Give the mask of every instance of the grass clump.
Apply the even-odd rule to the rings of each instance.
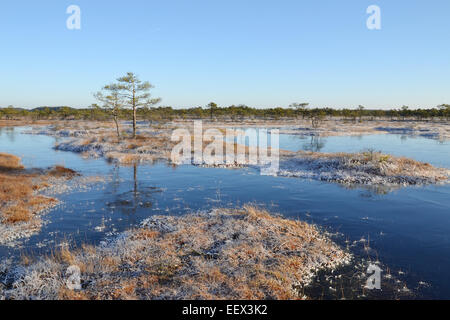
[[[56,165],[47,172],[48,175],[51,176],[61,178],[66,178],[70,179],[76,176],[79,176],[80,174],[73,170],[65,167],[64,166]]]
[[[302,295],[302,288],[309,284],[319,270],[332,270],[350,261],[351,256],[336,245],[314,226],[300,221],[285,219],[251,205],[238,210],[217,209],[207,213],[197,213],[178,217],[162,216],[149,218],[142,223],[141,228],[127,232],[108,244],[96,247],[86,246],[69,252],[65,247],[57,255],[40,260],[26,267],[25,273],[5,294],[6,298],[17,299],[165,299],[293,299],[307,298]],[[82,290],[69,290],[66,285],[65,272],[69,266],[77,266],[81,271]]]
[[[443,183],[448,181],[450,174],[449,170],[441,168],[437,168],[428,163],[425,163],[403,157],[398,157],[371,150],[358,153],[330,153],[308,152],[302,151],[286,156],[281,164],[280,176],[294,176],[310,178],[325,181],[337,182],[344,184],[391,185],[417,185]]]
[[[16,156],[4,153],[0,153],[0,172],[5,171],[18,170],[23,169],[20,158]]]
[[[56,199],[39,194],[39,192],[58,182],[60,178],[70,179],[79,174],[72,170],[59,166],[45,170],[35,169],[25,169],[21,163],[20,158],[11,154],[0,153],[0,244],[7,244],[14,239],[30,232],[38,230],[41,223],[40,216],[42,212],[55,206],[58,202]]]

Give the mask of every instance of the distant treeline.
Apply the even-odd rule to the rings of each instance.
[[[357,109],[312,108],[305,104],[294,104],[288,108],[273,108],[265,109],[248,107],[244,105],[224,107],[218,107],[215,103],[211,103],[207,106],[182,109],[175,109],[168,107],[138,108],[137,113],[138,119],[158,122],[179,119],[210,119],[227,120],[260,119],[273,120],[285,118],[296,119],[310,119],[314,121],[319,121],[329,117],[339,117],[346,120],[372,120],[384,118],[395,120],[413,119],[418,120],[450,120],[450,105],[446,104],[429,109],[411,109],[405,106],[399,109],[385,110],[375,110],[367,109],[361,106]],[[95,104],[90,107],[81,109],[66,107],[42,107],[30,110],[11,107],[0,108],[0,119],[5,120],[23,119],[40,120],[111,120],[111,112]],[[132,119],[132,110],[121,109],[119,119]]]

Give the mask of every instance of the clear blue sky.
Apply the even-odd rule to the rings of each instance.
[[[286,106],[293,102],[307,102],[320,107],[354,107],[360,104],[370,107],[399,107],[404,104],[413,107],[435,106],[442,103],[450,103],[450,0],[343,0],[278,1],[250,0],[187,0],[171,1],[129,0],[125,1],[81,0],[29,1],[17,0],[0,2],[0,39],[1,47],[0,106],[34,107],[44,105],[68,105],[80,107],[93,103],[92,93],[129,70],[156,85],[154,95],[163,98],[162,104],[177,107],[205,105],[212,100],[223,106],[240,103],[258,107]],[[379,32],[366,29],[366,8],[372,4],[380,5],[382,15],[382,28]],[[73,3],[82,9],[82,30],[76,31],[66,29],[66,8]]]

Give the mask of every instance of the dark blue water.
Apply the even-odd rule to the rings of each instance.
[[[408,187],[383,193],[361,188],[349,189],[335,184],[291,178],[261,176],[256,169],[233,170],[200,168],[191,166],[172,167],[161,163],[152,166],[120,167],[110,164],[102,159],[86,160],[74,153],[53,151],[54,138],[21,134],[21,128],[12,130],[0,129],[0,152],[12,153],[22,157],[25,166],[42,167],[61,164],[87,175],[108,177],[107,182],[99,184],[89,191],[77,191],[59,196],[63,204],[44,217],[48,222],[39,234],[26,241],[23,248],[0,248],[0,255],[5,256],[19,253],[25,250],[45,250],[64,238],[79,242],[97,243],[112,233],[123,231],[138,224],[143,218],[156,214],[167,214],[176,215],[216,207],[236,207],[250,202],[261,205],[290,217],[298,217],[306,221],[315,223],[333,232],[343,233],[341,244],[345,240],[356,241],[362,238],[369,239],[374,256],[394,270],[403,270],[408,276],[408,287],[413,288],[421,281],[432,284],[426,298],[450,298],[450,278],[447,274],[450,269],[450,186]],[[322,139],[303,138],[288,135],[280,137],[280,148],[294,150],[302,149],[326,152],[347,151],[359,151],[370,148],[427,162],[450,169],[450,146],[448,142],[441,143],[432,139],[403,137],[398,135],[378,135],[359,137],[333,137]]]

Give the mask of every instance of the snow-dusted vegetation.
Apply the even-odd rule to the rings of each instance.
[[[254,207],[245,207],[240,210],[217,209],[211,212],[193,214],[177,217],[159,216],[146,219],[138,229],[123,233],[118,237],[97,247],[85,246],[78,250],[73,250],[63,247],[52,257],[42,258],[24,267],[15,267],[5,262],[0,268],[0,274],[3,279],[0,291],[0,297],[8,299],[289,299],[308,298],[301,294],[301,290],[320,271],[330,271],[350,262],[352,256],[335,244],[314,226],[298,221],[283,218]],[[81,290],[72,290],[67,286],[68,276],[66,272],[70,266],[76,266],[81,271],[80,278]]]
[[[385,185],[396,185],[400,186],[430,184],[443,183],[448,182],[450,174],[450,170],[446,169],[437,168],[429,164],[402,157],[397,157],[372,151],[357,153],[330,153],[300,152],[286,156],[280,165],[280,171],[278,175],[282,176],[307,178],[344,184]]]

